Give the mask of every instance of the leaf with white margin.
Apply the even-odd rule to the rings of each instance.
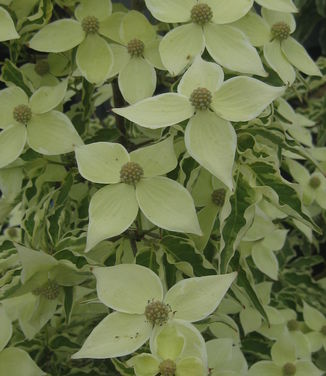
[[[285,56],[281,48],[280,42],[276,40],[272,41],[264,46],[264,56],[268,64],[279,76],[285,84],[292,85],[296,78],[296,73],[294,68],[289,62]]]
[[[281,45],[283,53],[284,53],[289,61],[299,70],[308,75],[323,76],[316,64],[311,58],[306,51],[304,47],[293,38],[289,36],[289,38],[283,41]]]
[[[208,111],[198,111],[190,120],[186,128],[185,135],[185,144],[190,155],[201,165],[209,171],[226,185],[231,191],[233,187],[232,174],[237,142],[237,136],[230,122],[222,119],[212,112]]]
[[[262,245],[257,245],[253,247],[252,253],[252,257],[255,264],[260,271],[270,277],[271,279],[276,280],[278,279],[278,274],[279,266],[278,261],[273,251]]]
[[[324,315],[315,308],[309,305],[305,302],[304,303],[303,312],[304,320],[308,327],[313,330],[318,331],[320,331],[323,326],[326,325],[326,319]]]
[[[136,198],[134,187],[126,184],[117,184],[104,187],[94,194],[91,200],[89,210],[89,217],[90,217],[87,236],[86,252],[87,252],[102,240],[118,235],[127,230],[137,216],[138,210],[138,204]]]
[[[72,359],[91,358],[98,359],[113,358],[127,355],[132,353],[142,346],[149,338],[152,331],[152,327],[150,323],[147,322],[144,315],[133,315],[119,312],[115,312],[110,314],[99,323],[93,330],[84,343],[81,349],[76,354],[72,355]]]
[[[47,155],[57,155],[67,153],[73,151],[75,147],[83,144],[82,140],[75,129],[69,118],[63,113],[56,111],[52,111],[50,112],[33,116],[31,121],[27,124],[27,133],[28,143],[31,148],[40,153]]]
[[[282,369],[272,362],[270,361],[260,361],[256,363],[249,369],[248,376],[263,376],[261,375],[268,376],[283,376],[283,374]]]
[[[145,0],[146,5],[149,10],[156,19],[163,22],[174,23],[185,22],[190,21],[190,14],[192,7],[198,2],[195,0]]]
[[[298,12],[297,8],[294,4],[292,0],[255,0],[258,4],[265,8],[277,11],[284,12]]]
[[[138,39],[142,41],[145,45],[152,41],[156,38],[156,33],[155,29],[148,20],[143,14],[137,11],[132,10],[125,14],[121,21],[120,32],[121,39],[126,46],[130,40],[134,39]]]
[[[158,143],[138,149],[130,153],[130,159],[131,161],[139,164],[143,169],[144,173],[144,177],[152,177],[165,174],[173,170],[177,165],[177,160],[176,155],[174,150],[173,137],[169,137],[166,139]]]
[[[75,11],[75,15],[78,20],[81,21],[86,17],[91,16],[95,17],[100,21],[101,21],[110,16],[112,12],[112,5],[111,0],[79,0],[80,4],[77,7]]]
[[[165,303],[170,305],[176,319],[179,319],[192,322],[198,321],[204,319],[215,310],[221,301],[235,279],[238,273],[230,273],[228,274],[211,276],[197,277],[181,280],[168,291],[164,299]]]
[[[9,341],[12,335],[12,326],[11,321],[7,315],[3,307],[1,305],[0,308],[0,354]]]
[[[118,311],[131,314],[144,314],[148,302],[153,300],[158,301],[162,301],[163,297],[163,289],[162,284],[158,276],[150,269],[140,265],[134,264],[121,264],[110,267],[100,267],[94,269],[94,273],[97,283],[96,287],[98,297],[102,303],[111,308]]]
[[[16,124],[11,126],[0,132],[0,168],[4,167],[8,165],[19,157],[23,150],[26,142],[27,134],[25,126],[21,124]]]
[[[173,93],[166,93],[168,94],[163,94],[150,98],[145,99],[128,107],[122,108],[114,108],[113,111],[119,115],[137,124],[146,128],[155,129],[166,127],[176,124],[189,118],[194,114],[194,110],[188,98],[179,94]]]
[[[214,63],[204,61],[200,56],[197,56],[193,63],[182,77],[178,86],[178,93],[188,97],[190,97],[193,91],[198,88],[206,88],[212,93],[218,90],[221,86],[223,82],[224,78],[224,73],[221,67]]]
[[[1,115],[0,120],[0,128],[7,128],[15,123],[13,116],[13,111],[15,107],[22,104],[27,105],[28,103],[28,98],[25,92],[21,88],[14,86],[5,89],[0,91],[0,111]]]
[[[0,354],[0,375],[6,375],[10,374],[12,376],[21,376],[23,371],[24,376],[42,376],[47,374],[41,370],[31,358],[27,352],[18,348],[11,347],[3,350]]]
[[[163,177],[143,178],[136,186],[136,196],[140,208],[144,214],[152,223],[161,228],[172,231],[187,233],[201,234],[196,212],[192,198],[189,192],[180,184],[173,180]]]
[[[164,36],[160,44],[159,49],[163,65],[166,67],[170,74],[174,76],[180,73],[186,66],[190,64],[197,55],[201,55],[203,53],[205,46],[204,36],[201,27],[193,23],[180,26],[172,30]]]
[[[32,112],[38,114],[42,114],[51,110],[58,106],[63,100],[65,96],[67,88],[68,80],[64,80],[56,86],[44,86],[40,88],[34,93],[30,99],[30,105]]]
[[[29,43],[29,47],[37,51],[46,52],[52,52],[56,53],[70,50],[80,44],[85,38],[85,34],[80,23],[74,20],[70,19],[62,19],[49,24],[44,27],[33,36]]]
[[[53,268],[53,267],[58,265],[60,263],[56,259],[42,251],[36,251],[18,244],[15,244],[16,249],[17,249],[20,261],[21,261],[23,270],[22,269],[21,278],[22,282],[24,283],[39,272],[46,272]]]
[[[229,69],[238,72],[256,74],[262,76],[267,76],[257,51],[250,43],[243,32],[231,26],[225,25],[210,24],[204,25],[204,31],[206,43],[206,47],[209,53],[216,62]]]
[[[282,87],[276,87],[268,85],[258,80],[245,76],[232,78],[223,83],[222,87],[214,94],[211,106],[212,108],[218,115],[227,120],[234,121],[248,121],[253,119],[259,115],[263,110],[277,98],[283,94],[285,89]]]
[[[109,77],[111,69],[113,65],[113,54],[109,45],[102,37],[96,34],[88,34],[84,41],[79,45],[77,50],[76,57],[76,63],[82,75],[90,82],[95,84],[99,84],[105,81]]]
[[[246,14],[252,7],[254,0],[232,0],[232,4],[230,4],[230,0],[218,0],[220,1],[212,0],[205,0],[204,3],[208,5],[212,9],[213,14],[212,22],[219,24],[226,24],[237,20],[246,15]]]
[[[0,42],[20,38],[20,36],[17,32],[15,28],[15,26],[12,19],[9,14],[4,8],[0,7]]]
[[[157,80],[156,73],[154,68],[151,64],[141,57],[132,57],[127,63],[120,71],[118,78],[119,89],[120,89],[122,95],[127,102],[131,104],[152,96],[156,88],[156,84]]]
[[[250,12],[240,19],[230,25],[236,28],[241,30],[246,36],[249,40],[252,45],[256,47],[262,46],[270,41],[270,28],[266,21],[256,13],[254,11],[250,11]]]
[[[95,183],[108,184],[112,184],[120,182],[120,171],[123,165],[130,161],[129,154],[123,146],[117,143],[103,142],[94,143],[80,146],[75,149],[76,158],[79,172],[84,178]]]

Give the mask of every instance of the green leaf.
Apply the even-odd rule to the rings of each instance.
[[[2,78],[5,82],[9,82],[21,88],[28,96],[32,96],[32,91],[28,85],[27,80],[24,75],[10,60],[6,59],[5,62],[2,67]]]
[[[64,309],[65,313],[66,323],[69,324],[71,316],[74,298],[74,291],[73,287],[69,286],[65,286],[64,289]]]
[[[11,321],[7,315],[3,307],[1,305],[0,307],[0,353],[7,344],[9,341],[12,335],[12,326]]]

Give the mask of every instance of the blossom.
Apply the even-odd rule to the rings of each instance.
[[[311,345],[313,353],[323,347],[326,351],[326,317],[320,312],[316,309],[304,302],[304,308],[303,310],[304,320],[306,324],[312,331],[306,334],[307,337]]]
[[[15,26],[12,19],[10,15],[4,8],[0,6],[0,42],[6,41],[9,40],[16,39],[20,38],[20,37],[15,28]]]
[[[252,0],[239,0],[231,2],[211,0],[172,0],[167,1],[155,0],[146,0],[146,5],[156,19],[170,23],[187,23],[173,29],[164,36],[159,48],[163,64],[172,75],[177,75],[198,55],[202,54],[205,48],[216,62],[233,71],[256,74],[263,76],[267,76],[257,52],[241,31],[226,24],[234,21],[240,18],[248,12],[252,5]]]
[[[280,12],[263,8],[262,13],[263,19],[252,11],[242,19],[236,22],[232,25],[239,28],[247,35],[254,46],[263,46],[264,56],[267,62],[274,71],[275,70],[285,84],[292,85],[296,77],[296,72],[294,67],[308,75],[314,75],[321,76],[321,72],[315,63],[307,53],[303,46],[290,36],[295,31],[296,25],[295,20],[292,14]]]
[[[104,82],[109,77],[113,62],[113,55],[110,46],[102,36],[110,37],[111,33],[110,25],[112,9],[112,5],[110,0],[82,0],[75,10],[75,14],[76,20],[70,19],[62,19],[48,24],[35,34],[29,43],[29,47],[35,50],[43,52],[53,52],[55,53],[67,51],[77,46],[76,57],[76,63],[81,73],[89,82],[97,84]]]
[[[83,142],[74,127],[69,118],[64,114],[58,111],[54,110],[63,100],[66,92],[67,85],[67,81],[63,81],[59,84],[51,87],[45,86],[39,89],[29,98],[23,90],[15,86],[0,91],[0,107],[1,115],[0,126],[3,130],[0,134],[0,168],[6,166],[18,158],[22,152],[26,143],[34,150],[45,155],[56,155],[71,152],[76,145],[81,145]]]
[[[117,266],[95,268],[94,272],[97,282],[97,294],[101,302],[115,311],[102,320],[93,330],[83,345],[80,351],[73,355],[73,359],[84,358],[105,358],[118,357],[130,354],[140,348],[151,336],[151,342],[166,324],[173,323],[182,334],[187,332],[186,337],[190,336],[190,348],[201,349],[204,342],[199,332],[191,323],[204,319],[215,310],[236,277],[236,273],[191,278],[182,280],[176,284],[164,295],[163,286],[158,276],[148,268],[134,264],[122,264]]]
[[[185,131],[185,144],[190,155],[199,163],[224,183],[228,188],[232,190],[232,170],[237,142],[235,132],[229,121],[248,121],[259,115],[270,103],[284,92],[283,87],[273,87],[253,78],[245,77],[237,77],[229,79],[223,83],[224,75],[223,71],[218,64],[206,62],[199,55],[178,84],[177,93],[167,93],[145,99],[125,108],[115,108],[114,112],[143,127],[154,129],[170,126],[185,120],[190,119]]]
[[[89,250],[102,240],[118,235],[130,227],[137,215],[139,208],[152,223],[162,228],[172,231],[201,234],[201,232],[192,198],[189,192],[180,184],[166,177],[161,176],[173,170],[176,166],[177,162],[173,147],[173,138],[171,137],[159,143],[133,151],[129,154],[123,146],[116,143],[100,142],[82,146],[76,148],[76,157],[80,174],[86,179],[96,183],[109,184],[95,193],[91,200],[89,211],[90,221],[88,229],[86,250]]]

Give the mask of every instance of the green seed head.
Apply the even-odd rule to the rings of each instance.
[[[59,295],[60,291],[60,287],[55,281],[51,280],[50,280],[40,287],[33,290],[33,294],[38,296],[42,296],[47,299],[49,300],[53,300],[57,298]]]
[[[197,88],[191,93],[190,100],[191,104],[195,107],[196,110],[206,110],[210,107],[212,100],[212,95],[210,91],[208,89],[204,88]]]
[[[133,185],[137,184],[143,176],[144,172],[141,166],[138,164],[134,162],[129,162],[125,164],[121,168],[120,172],[120,176],[121,182],[126,184]]]
[[[13,111],[13,116],[16,121],[23,124],[27,124],[31,119],[32,118],[32,114],[31,109],[26,105],[23,104],[16,106]]]
[[[139,39],[133,39],[129,41],[127,47],[128,53],[133,57],[139,57],[143,56],[144,50],[145,47],[143,42]]]
[[[287,327],[289,330],[290,331],[297,331],[299,328],[299,324],[297,320],[293,319],[287,322]]]
[[[283,370],[283,375],[286,376],[291,376],[295,375],[296,371],[296,366],[292,363],[286,363],[283,367],[282,372]]]
[[[94,16],[86,16],[82,21],[82,26],[83,30],[87,33],[96,33],[99,29],[99,20]]]
[[[224,188],[220,189],[214,190],[212,194],[211,195],[211,199],[214,204],[220,207],[224,204],[226,192]]]
[[[168,320],[171,310],[170,306],[167,305],[162,302],[153,300],[153,301],[149,302],[145,309],[145,314],[147,321],[153,325],[161,325],[165,324]]]
[[[176,371],[176,366],[175,362],[169,359],[166,359],[160,363],[159,368],[160,375],[165,376],[174,376]]]
[[[321,329],[321,333],[325,336],[326,336],[326,325],[324,325]]]
[[[314,176],[310,178],[309,183],[310,187],[314,189],[320,188],[319,187],[321,184],[320,178],[318,176]]]
[[[202,26],[209,22],[210,22],[213,17],[213,13],[212,10],[209,5],[208,5],[204,3],[200,3],[193,6],[191,10],[191,18],[192,22]]]
[[[37,74],[41,76],[43,76],[48,73],[49,73],[49,64],[47,60],[43,59],[38,61],[37,61],[34,67],[34,69]]]
[[[272,38],[273,40],[275,39],[281,41],[286,40],[290,35],[291,29],[290,31],[290,26],[285,23],[286,22],[279,22],[275,24],[274,24],[271,29]]]

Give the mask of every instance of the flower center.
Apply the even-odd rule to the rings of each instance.
[[[53,300],[57,298],[59,295],[60,291],[60,287],[55,281],[51,280],[50,280],[40,287],[33,290],[33,294],[36,295],[40,295],[44,297],[49,300]]]
[[[176,371],[176,366],[175,362],[169,359],[166,359],[160,363],[159,368],[160,375],[165,376],[174,376]]]
[[[129,54],[133,57],[140,57],[143,55],[144,51],[144,43],[139,39],[135,39],[137,38],[130,40],[127,45],[127,49]]]
[[[211,195],[211,199],[214,204],[220,207],[221,206],[224,204],[226,192],[225,189],[221,188],[221,189],[214,190]]]
[[[321,333],[325,336],[326,336],[326,325],[324,325],[321,329]]]
[[[285,40],[286,39],[290,36],[290,26],[284,22],[279,22],[275,24],[274,24],[271,29],[272,38],[273,40],[275,39],[281,41]]]
[[[293,320],[288,321],[287,326],[287,327],[289,330],[290,331],[295,331],[299,329],[299,324],[297,320],[291,319]]]
[[[49,64],[47,60],[43,59],[38,61],[37,61],[34,67],[35,72],[39,75],[42,76],[43,76],[49,72]]]
[[[144,173],[144,172],[142,168],[138,163],[133,162],[129,162],[125,164],[121,168],[120,172],[120,176],[121,182],[126,184],[133,185],[134,185],[139,182],[142,177]]]
[[[23,124],[27,124],[31,119],[32,118],[32,114],[31,109],[26,105],[23,104],[16,106],[13,111],[13,116],[16,121]]]
[[[210,91],[208,89],[204,88],[197,88],[191,93],[190,100],[191,104],[195,107],[196,110],[207,110],[209,107],[212,101],[212,95]]]
[[[94,16],[86,16],[82,21],[82,26],[83,30],[87,33],[96,33],[99,29],[99,20]]]
[[[318,176],[314,176],[310,178],[309,183],[310,187],[314,188],[312,189],[317,189],[321,184],[320,178]]]
[[[145,309],[145,314],[146,318],[153,326],[156,325],[161,325],[165,324],[168,320],[171,310],[170,306],[165,304],[162,302],[153,300],[149,302]]]
[[[286,363],[283,367],[282,369],[283,373],[284,376],[290,376],[295,375],[296,371],[296,366],[292,363]]]
[[[199,4],[195,4],[191,10],[191,21],[195,23],[202,26],[209,22],[210,22],[213,17],[213,13],[212,10],[209,5],[205,4],[206,3],[203,3]]]

